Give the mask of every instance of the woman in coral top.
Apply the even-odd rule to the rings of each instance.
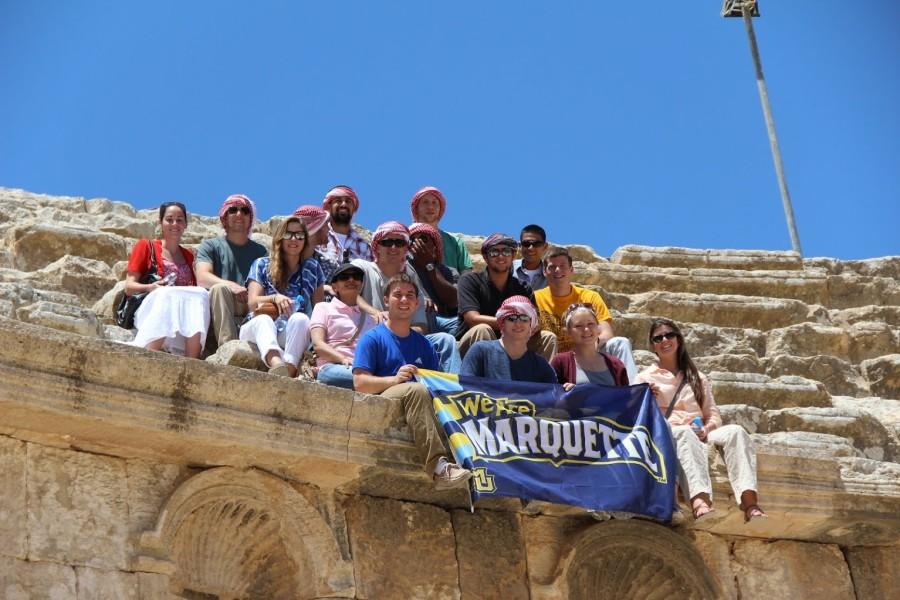
[[[150,240],[142,239],[135,244],[128,262],[125,289],[126,295],[148,293],[133,317],[137,332],[132,344],[152,350],[163,350],[193,358],[200,358],[205,343],[209,322],[208,291],[197,286],[193,268],[194,254],[180,244],[188,219],[186,208],[181,202],[166,202],[159,206],[159,223],[163,239]],[[156,265],[156,279],[148,283],[140,283],[150,271],[153,261]]]
[[[698,520],[712,515],[712,490],[709,472],[707,442],[724,448],[724,458],[735,498],[744,514],[745,522],[767,516],[758,504],[755,451],[750,437],[742,427],[732,424],[724,426],[714,399],[708,378],[697,370],[687,351],[682,333],[674,321],[662,317],[652,321],[649,335],[650,347],[660,360],[658,366],[645,369],[636,378],[636,383],[648,383],[655,396],[660,409],[665,414],[674,403],[668,418],[676,445],[680,471],[680,487],[690,501],[694,518]],[[699,423],[692,429],[692,423],[699,418]]]

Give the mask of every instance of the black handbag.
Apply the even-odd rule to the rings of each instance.
[[[115,311],[115,321],[118,326],[129,330],[134,327],[134,317],[135,313],[148,293],[145,292],[129,296],[124,293]],[[160,279],[157,270],[157,265],[153,242],[152,240],[148,240],[150,252],[150,267],[148,271],[138,282],[143,284],[152,283]]]

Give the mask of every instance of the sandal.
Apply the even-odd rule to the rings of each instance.
[[[742,505],[740,507],[744,514],[744,522],[749,523],[756,519],[768,518],[768,516],[758,504],[753,504],[746,507]]]
[[[715,513],[715,509],[709,504],[704,501],[701,505],[695,506],[692,505],[692,512],[695,522],[698,522],[705,519],[705,518],[710,517]],[[707,510],[701,514],[698,515],[698,511],[703,509],[706,508]]]

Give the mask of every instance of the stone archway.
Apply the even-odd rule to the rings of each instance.
[[[351,597],[355,594],[352,564],[341,555],[333,533],[317,510],[300,494],[283,480],[252,469],[216,468],[199,474],[181,485],[169,499],[161,512],[155,529],[141,536],[141,548],[147,558],[170,562],[172,588],[178,590],[186,597],[217,598],[223,600],[242,598],[313,598],[342,595]]]
[[[561,583],[565,590],[565,596],[571,600],[583,600],[607,598],[664,598],[668,600],[693,598],[710,600],[720,597],[720,590],[700,555],[687,540],[661,525],[639,520],[612,521],[590,527],[580,536],[563,559]]]

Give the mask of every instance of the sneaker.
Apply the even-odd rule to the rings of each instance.
[[[437,490],[445,490],[460,487],[467,487],[468,481],[472,476],[472,472],[456,464],[451,463],[447,463],[441,472],[433,475],[433,482]]]

